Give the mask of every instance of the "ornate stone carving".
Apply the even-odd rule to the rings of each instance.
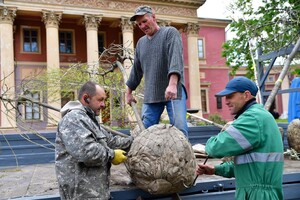
[[[58,27],[61,19],[62,17],[62,12],[58,12],[52,11],[43,10],[42,13],[42,22],[43,20],[46,26]]]
[[[122,28],[122,32],[124,32],[128,31],[133,32],[133,22],[130,21],[128,17],[121,17],[120,27]]]
[[[1,23],[5,22],[6,23],[13,24],[13,22],[16,16],[16,10],[18,10],[14,7],[7,7],[1,6],[0,9],[0,19]]]
[[[196,6],[198,7],[203,5],[206,1],[207,0],[157,0],[156,2],[160,3],[163,2],[174,3],[184,5],[189,5]],[[148,1],[152,1],[154,0],[150,0]]]
[[[188,35],[197,37],[198,36],[198,32],[200,28],[199,24],[197,23],[187,23],[186,29],[185,30]]]
[[[91,0],[87,1],[79,0],[51,0],[53,1],[45,0],[18,0],[16,1],[23,2],[34,2],[52,4],[69,4],[75,5],[73,4],[81,5],[85,5],[87,6],[92,5],[96,5],[100,6],[107,5],[110,3],[116,4],[121,3],[122,3],[122,0],[117,1],[115,0]],[[203,5],[206,1],[206,0],[146,0],[146,2],[148,1],[150,5],[150,3],[161,3],[165,2],[178,5],[184,5],[197,7],[197,8]],[[136,2],[140,4],[139,1],[136,1]],[[129,2],[125,3],[128,4],[128,3]]]
[[[94,15],[84,14],[84,22],[83,22],[85,25],[86,29],[92,29],[97,30],[98,28],[98,24],[99,26],[102,20],[102,15]]]
[[[166,26],[170,26],[171,25],[171,21],[164,20],[160,20],[158,19],[157,21],[158,25],[163,27]]]
[[[24,0],[18,0],[19,2],[34,3],[50,5],[66,6],[66,9],[68,6],[84,8],[89,8],[105,10],[112,10],[116,12],[119,11],[130,11],[133,13],[136,8],[142,4],[137,1],[136,2],[130,1],[100,0],[90,0],[88,1],[78,0]],[[161,15],[165,15],[178,16],[179,15],[183,17],[197,17],[197,9],[206,1],[204,0],[164,0],[156,1],[148,0],[149,3],[144,3],[150,5],[154,9],[157,14]],[[162,4],[158,4],[167,1],[168,5]],[[177,6],[182,5],[184,6]]]

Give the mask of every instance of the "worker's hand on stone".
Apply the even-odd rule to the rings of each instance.
[[[127,161],[127,156],[125,156],[126,152],[123,150],[119,149],[115,149],[114,152],[114,157],[112,161],[112,164],[117,165],[125,161],[126,159]]]
[[[198,164],[198,168],[196,172],[198,176],[199,175],[203,175],[204,174],[211,175],[215,174],[215,170],[214,166],[202,164]]]

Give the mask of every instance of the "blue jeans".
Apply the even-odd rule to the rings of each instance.
[[[142,120],[145,127],[146,128],[147,128],[153,125],[158,124],[162,113],[163,112],[165,107],[166,107],[170,122],[170,124],[174,125],[176,127],[184,133],[187,138],[188,136],[188,129],[186,117],[186,94],[183,88],[182,93],[182,99],[178,100],[174,100],[165,102],[155,103],[144,103],[142,109]]]

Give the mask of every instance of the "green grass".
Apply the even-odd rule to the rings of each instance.
[[[279,123],[288,123],[288,119],[276,119],[276,122]]]

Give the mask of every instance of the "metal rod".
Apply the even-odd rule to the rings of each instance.
[[[129,135],[127,135],[118,131],[114,130],[109,127],[104,125],[99,125],[102,127],[107,131],[112,133],[112,134],[124,137],[129,137]]]
[[[203,165],[205,165],[209,157],[210,156],[206,156],[205,161],[204,160]],[[199,175],[197,175],[194,180],[192,185],[194,186],[197,179]]]
[[[209,120],[199,116],[193,114],[187,113],[189,115],[196,118],[208,123],[218,127],[222,129],[224,126]]]
[[[145,130],[144,124],[143,124],[137,109],[136,106],[135,102],[131,102],[131,107],[132,107],[136,117],[137,121],[138,124],[140,129],[141,129],[141,131]]]

